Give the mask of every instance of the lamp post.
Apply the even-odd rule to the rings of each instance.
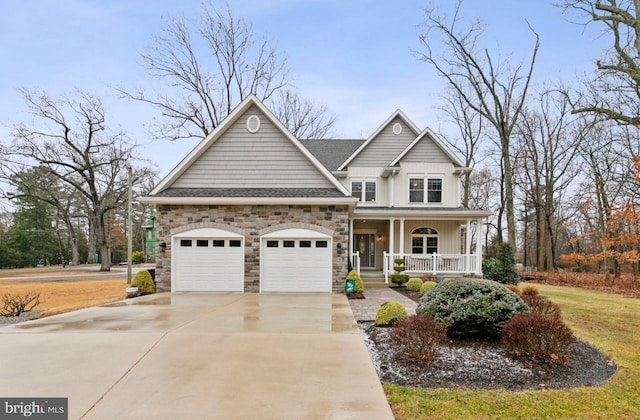
[[[132,169],[130,165],[127,166],[128,174],[128,206],[127,229],[127,284],[131,284],[132,278]]]

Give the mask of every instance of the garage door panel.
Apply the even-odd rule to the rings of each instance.
[[[244,288],[244,248],[240,239],[195,237],[193,238],[182,238],[176,239],[175,248],[175,270],[174,275],[175,291],[200,291],[223,292],[242,292]]]
[[[332,286],[332,259],[330,243],[330,239],[304,238],[296,238],[270,239],[263,239],[261,265],[262,263],[261,291],[266,292],[331,292]]]

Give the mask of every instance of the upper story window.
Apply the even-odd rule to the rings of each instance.
[[[351,188],[352,196],[356,197],[362,202],[376,202],[376,181],[359,180],[351,182]]]
[[[417,176],[409,178],[409,203],[442,203],[442,178]]]

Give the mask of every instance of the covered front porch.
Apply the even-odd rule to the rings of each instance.
[[[384,277],[385,283],[389,283],[389,276],[394,273],[394,259],[404,259],[405,273],[417,277],[431,276],[436,277],[455,275],[482,275],[482,229],[484,218],[490,214],[484,211],[464,209],[429,209],[357,208],[350,220],[350,241],[349,246],[352,268],[362,274],[377,273]]]

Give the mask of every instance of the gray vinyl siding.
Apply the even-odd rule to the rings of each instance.
[[[451,160],[433,140],[426,134],[418,143],[414,145],[411,149],[401,160],[403,162],[415,162],[436,163],[451,162]]]
[[[334,186],[285,136],[257,107],[251,107],[179,177],[171,186],[177,188],[329,188]],[[245,126],[249,115],[257,115],[260,119],[261,124],[258,133],[250,133]]]
[[[349,166],[364,167],[369,167],[373,166],[380,167],[386,167],[416,138],[417,134],[408,126],[404,122],[401,118],[396,117],[349,163]],[[393,125],[397,122],[402,125],[402,132],[398,135],[393,134]]]

